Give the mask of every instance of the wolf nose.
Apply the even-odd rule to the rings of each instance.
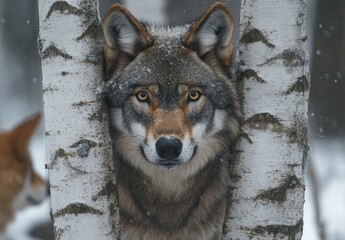
[[[180,140],[174,137],[161,137],[156,143],[156,151],[159,157],[163,159],[173,159],[179,157],[181,153],[182,149],[182,144]]]

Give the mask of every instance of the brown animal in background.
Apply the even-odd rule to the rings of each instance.
[[[28,147],[29,142],[32,135],[39,122],[40,115],[36,114],[9,132],[1,132],[0,135],[0,240],[4,233],[7,225],[13,218],[15,213],[26,206],[39,203],[47,196],[47,183],[33,170],[32,161],[29,154]]]

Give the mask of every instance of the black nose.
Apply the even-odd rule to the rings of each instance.
[[[156,151],[159,157],[163,159],[173,159],[179,157],[181,153],[182,149],[182,144],[180,140],[174,137],[161,137],[156,143]]]

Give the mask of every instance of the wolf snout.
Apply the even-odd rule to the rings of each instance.
[[[168,160],[175,159],[179,157],[182,151],[182,144],[180,140],[178,138],[174,137],[161,137],[156,143],[156,150],[157,154],[161,159]]]

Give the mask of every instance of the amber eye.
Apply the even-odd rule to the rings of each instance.
[[[199,91],[195,90],[191,90],[188,94],[188,102],[194,101],[194,102],[199,100],[201,96],[201,93]]]
[[[137,100],[140,102],[149,102],[149,94],[145,91],[140,91],[138,92],[137,92],[135,96],[136,96]]]

